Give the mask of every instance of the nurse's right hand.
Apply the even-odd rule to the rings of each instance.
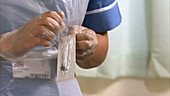
[[[0,48],[0,52],[1,56],[4,55],[12,57],[18,57],[22,56],[33,48],[37,46],[49,46],[53,43],[51,43],[54,39],[57,33],[58,34],[59,34],[64,30],[65,26],[64,22],[63,21],[64,16],[64,12],[60,11],[60,12],[49,11],[37,16],[36,16],[26,24],[24,26],[17,30],[3,34],[1,35],[0,40],[0,44],[1,44]]]

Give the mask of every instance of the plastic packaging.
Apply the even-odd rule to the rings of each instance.
[[[68,80],[74,78],[75,68],[76,60],[75,56],[76,57],[75,53],[76,53],[75,49],[76,43],[75,45],[76,41],[75,38],[75,34],[70,34],[72,35],[67,35],[59,39],[58,50],[57,71],[57,81],[60,82],[58,81],[63,81]]]
[[[12,32],[12,31],[20,28],[29,22],[33,17],[49,11],[56,11],[54,12],[62,11],[65,13],[64,22],[66,24],[66,28],[69,28],[70,26],[77,25],[81,25],[83,21],[86,11],[89,0],[1,0],[0,9],[1,9],[0,14],[0,34],[5,34],[8,32]],[[51,73],[51,78],[47,79],[37,78],[33,79],[25,78],[14,78],[13,75],[13,69],[12,62],[8,61],[0,61],[0,95],[3,96],[81,96],[80,93],[79,88],[75,79],[65,81],[65,82],[60,83],[56,82],[56,78],[58,78],[56,72],[57,57],[55,58],[51,58],[37,59],[32,56],[41,56],[39,55],[35,55],[35,54],[31,56],[33,58],[28,61],[35,65],[38,63],[42,62],[49,66]],[[20,42],[22,39],[18,38]],[[66,34],[67,30],[63,33]],[[34,53],[34,51],[31,52]]]
[[[56,12],[63,11],[65,15],[65,16],[63,19],[64,22],[66,26],[64,32],[61,34],[67,34],[68,30],[69,27],[75,25],[81,25],[83,21],[85,14],[88,2],[89,1],[77,1],[57,0],[53,0],[46,2],[47,1],[40,2],[42,1],[33,1],[33,0],[25,2],[26,1],[20,1],[21,5],[18,5],[17,2],[13,1],[7,1],[2,1],[2,4],[5,4],[6,6],[10,6],[14,9],[17,9],[12,11],[12,15],[8,9],[7,7],[6,11],[2,6],[1,9],[2,9],[1,20],[4,24],[2,24],[1,29],[1,33],[7,32],[6,30],[14,29],[23,32],[15,32],[18,33],[22,33],[26,35],[20,35],[20,38],[17,33],[15,37],[19,39],[21,41],[26,38],[27,39],[26,37],[31,38],[35,36],[34,32],[33,31],[35,30],[31,30],[31,26],[33,29],[35,25],[36,27],[37,25],[38,24],[52,27],[51,28],[47,28],[50,29],[54,27],[50,25],[55,25],[54,20],[48,20],[50,19],[45,17],[51,17],[54,19],[55,15],[44,14],[44,13],[48,13],[48,11],[51,11],[50,14]],[[31,50],[23,49],[29,52],[31,53],[25,54],[25,52],[24,52],[18,55],[19,54],[11,56],[14,57],[16,57],[24,55],[27,55],[22,57],[25,57],[20,59],[27,59],[27,57],[38,58],[54,58],[54,55],[56,58],[57,49],[54,47],[41,47],[44,46],[48,46],[50,45],[49,42],[44,43],[46,44],[40,44],[40,46],[32,49],[31,52],[29,51]],[[54,38],[53,34],[55,30],[49,30],[51,31],[49,36],[49,32],[36,32],[44,34],[42,37],[48,39],[48,37],[50,37],[49,41],[52,41],[53,37]],[[37,30],[42,29],[39,31],[50,31],[45,28],[39,27],[41,28],[37,28]],[[16,46],[17,51],[14,52],[17,52],[22,46],[23,45],[19,46]],[[7,14],[11,17],[4,17],[5,14]],[[41,20],[47,22],[47,23],[38,22]],[[33,43],[36,42],[33,40],[27,40]],[[15,42],[20,43],[14,39],[13,41],[15,45]],[[3,25],[7,25],[8,22],[10,22],[7,27]],[[15,15],[15,14],[23,13],[20,15]],[[51,22],[49,22],[45,21],[46,19]],[[30,33],[24,31],[31,31]],[[61,21],[60,18],[59,20],[55,20],[57,21]],[[56,25],[62,25],[60,23]],[[18,8],[21,7],[19,10],[16,8]],[[11,21],[6,21],[4,20],[9,20]],[[56,33],[57,37],[58,39],[58,35]],[[12,6],[10,5],[8,4],[12,4]],[[29,13],[29,11],[31,12],[33,13]],[[78,5],[81,4],[81,6]],[[34,55],[31,54],[34,53]],[[75,3],[70,3],[73,2]],[[42,3],[44,4],[39,4]],[[20,9],[23,8],[25,9]],[[12,17],[13,19],[10,18]]]
[[[48,12],[43,13],[34,17],[27,23],[22,27],[12,32],[6,33],[4,33],[1,37],[0,44],[1,42],[1,56],[5,57],[7,60],[11,60],[12,61],[20,59],[20,60],[27,59],[31,59],[27,57],[36,58],[47,58],[44,56],[51,56],[50,53],[51,55],[50,51],[48,55],[46,54],[44,54],[44,50],[47,53],[48,49],[53,49],[54,52],[54,49],[57,54],[56,50],[57,51],[54,45],[52,44],[50,43],[54,42],[55,37],[63,31],[65,27],[65,25],[62,19],[64,18],[64,13],[61,11],[57,13],[57,12],[52,11],[48,11]],[[31,51],[34,51],[30,53],[27,53]],[[52,46],[49,45],[53,45],[54,46]],[[55,57],[56,55],[55,53]]]

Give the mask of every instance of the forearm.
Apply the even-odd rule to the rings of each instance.
[[[9,56],[11,55],[8,53],[11,53],[10,49],[11,47],[10,48],[11,41],[11,37],[13,33],[14,32],[7,32],[9,33],[0,34],[0,61],[7,59],[4,57]]]
[[[4,60],[4,58],[0,56],[0,61]],[[0,41],[1,39],[2,33],[1,35],[0,33]],[[0,45],[0,53],[1,51],[1,43]]]
[[[97,34],[96,37],[97,35],[98,45],[96,49],[92,55],[88,58],[87,59],[85,62],[77,62],[79,66],[86,69],[95,67],[100,65],[105,59],[107,54],[108,48],[108,39],[107,32],[103,34]]]

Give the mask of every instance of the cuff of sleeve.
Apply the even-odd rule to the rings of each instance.
[[[14,33],[18,30],[13,30],[15,31],[5,33],[1,35],[0,42],[0,55],[3,59],[11,61],[16,58],[16,57],[11,54],[7,51],[10,51],[5,49],[10,47],[8,46],[9,47],[5,46],[4,48],[4,44],[6,44],[3,42],[9,40],[8,38],[7,40],[5,39],[10,37],[14,34],[16,34]],[[11,39],[12,39],[12,38],[11,37]]]
[[[118,5],[117,3],[115,6],[108,10],[102,12],[91,14],[87,14],[84,20],[83,25],[84,26],[89,28],[93,30],[98,33],[102,33],[113,29],[118,26],[121,22],[121,17]]]

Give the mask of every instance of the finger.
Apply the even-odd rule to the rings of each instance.
[[[60,16],[62,19],[66,16],[65,15],[63,11],[58,11],[60,12],[57,12]]]
[[[50,30],[56,34],[62,33],[61,32],[62,29],[63,31],[63,26],[59,26],[61,25],[53,19],[49,17],[44,17],[40,19],[37,24],[39,26],[47,26]]]
[[[69,34],[76,34],[76,39],[77,41],[86,40],[93,40],[93,36],[94,38],[95,36],[96,35],[94,31],[85,27],[79,26],[71,26],[69,29]]]
[[[87,32],[80,32],[76,34],[76,39],[77,41],[88,40],[93,40],[92,36],[88,34],[90,33]]]
[[[41,38],[42,38],[46,39],[50,41],[54,41],[55,35],[54,33],[50,31],[45,31],[47,32],[43,32],[41,36]]]
[[[53,19],[55,20],[53,21],[59,22],[58,23],[58,24],[61,28],[59,29],[63,30],[65,27],[65,25],[63,21],[64,16],[65,16],[63,11],[58,12],[58,13],[54,11],[50,11],[46,12],[40,15],[42,19],[44,17],[49,17]],[[56,22],[52,22],[54,23]]]
[[[34,35],[34,37],[36,37],[36,38],[44,38],[44,39],[48,39],[49,41],[53,41],[56,35],[48,28],[46,26],[38,26],[38,27],[36,27],[36,30],[34,32],[36,32],[36,33],[32,33],[32,35]],[[33,31],[32,32],[33,32]]]
[[[84,56],[76,56],[76,61],[79,62],[83,62],[87,60],[88,60],[88,58],[94,53],[89,53],[91,54],[87,54]]]
[[[36,40],[38,44],[38,46],[43,46],[48,47],[52,45],[52,44],[49,40],[42,38],[37,38],[37,40]]]
[[[85,55],[93,53],[93,51],[91,50],[86,49],[88,50],[78,49],[76,49],[76,56],[80,57],[84,57]]]
[[[84,28],[85,30],[85,27],[74,25],[76,26],[72,26],[69,28],[69,32],[68,33],[70,34],[74,34],[81,33]]]
[[[62,20],[64,17],[61,17],[61,16],[64,16],[64,12],[61,11],[57,13],[57,12],[54,11],[49,11],[42,14],[41,14],[42,17],[49,17],[55,20],[60,23],[60,22],[63,22],[63,20]],[[60,13],[58,14],[58,13]],[[60,15],[62,15],[60,16]]]
[[[84,62],[88,59],[82,57],[76,57],[76,62]]]
[[[85,49],[83,50],[88,49],[92,48],[93,44],[94,46],[93,41],[89,40],[84,40],[86,41],[77,41],[76,44],[76,49]]]

